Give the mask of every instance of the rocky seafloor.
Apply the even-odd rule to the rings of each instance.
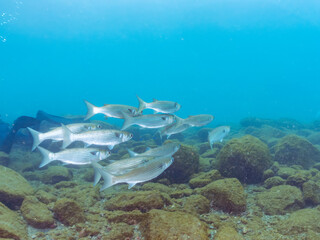
[[[89,166],[63,166],[56,161],[42,169],[38,168],[42,156],[37,152],[31,152],[30,148],[17,144],[9,155],[0,151],[0,239],[36,239],[43,240],[106,239],[110,240],[127,239],[176,239],[257,240],[290,239],[315,240],[320,238],[320,122],[305,124],[289,119],[272,120],[252,118],[248,118],[231,127],[231,132],[224,142],[215,144],[212,151],[207,141],[207,133],[210,128],[194,129],[175,136],[169,141],[178,141],[183,145],[174,156],[175,162],[161,175],[152,181],[136,185],[129,191],[126,184],[116,185],[102,192],[98,191],[101,185],[93,187],[93,169]],[[155,147],[160,139],[152,139],[152,133],[141,131],[138,142],[134,140],[116,147],[110,159],[120,159],[127,156],[126,147],[140,153],[147,147]]]

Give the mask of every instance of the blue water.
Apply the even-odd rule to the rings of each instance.
[[[0,0],[0,113],[3,120],[11,122],[20,115],[34,116],[40,109],[55,115],[86,114],[86,109],[83,100],[85,99],[99,106],[105,103],[116,103],[138,106],[137,95],[149,102],[152,98],[177,101],[183,106],[177,115],[184,117],[189,115],[205,113],[213,114],[218,122],[235,122],[244,117],[251,116],[270,118],[288,117],[310,122],[320,116],[320,2],[315,0],[304,1],[274,0],[245,1],[235,0],[192,0],[188,1],[176,0],[112,0],[48,0],[44,1],[32,0]]]

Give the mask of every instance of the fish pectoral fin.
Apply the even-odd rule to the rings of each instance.
[[[136,183],[128,183],[128,189],[130,189],[136,185]]]
[[[108,145],[106,146],[110,149],[108,150],[112,150],[114,147],[114,145]]]

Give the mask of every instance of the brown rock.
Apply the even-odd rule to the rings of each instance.
[[[78,203],[74,201],[69,199],[63,198],[64,199],[59,199],[55,204],[53,210],[55,214],[55,217],[64,224],[68,226],[71,226],[77,223],[81,223],[85,221],[84,211],[83,210]]]
[[[244,240],[244,237],[237,232],[234,228],[228,225],[222,225],[218,230],[217,234],[215,238],[215,240]]]

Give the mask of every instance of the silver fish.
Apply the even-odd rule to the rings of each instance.
[[[214,118],[214,116],[207,114],[202,114],[198,115],[190,116],[182,121],[184,122],[182,123],[187,124],[193,127],[197,127],[204,126],[210,123]]]
[[[150,114],[133,117],[130,116],[126,114],[123,114],[125,120],[123,124],[122,129],[123,130],[133,125],[138,125],[145,128],[158,128],[166,126],[170,124],[174,121],[174,117],[172,115],[162,114]]]
[[[162,138],[162,136],[167,135],[167,139],[172,135],[183,132],[183,131],[187,130],[190,126],[189,124],[185,124],[184,121],[185,120],[180,118],[176,116],[175,117],[176,121],[170,125],[167,126],[159,130],[160,137]]]
[[[104,180],[104,184],[100,190],[101,191],[114,185],[120,183],[125,183],[129,184],[129,189],[133,187],[135,184],[148,181],[153,179],[157,177],[167,169],[173,162],[173,157],[169,156],[156,158],[150,161],[146,164],[140,167],[134,169],[122,175],[116,176],[111,174],[106,170],[105,170],[97,163],[92,164],[97,171],[99,171]]]
[[[95,106],[87,101],[85,101],[87,107],[87,111],[88,111],[86,116],[85,119],[86,120],[99,113],[101,113],[105,115],[107,117],[118,118],[122,119],[123,117],[123,113],[125,113],[129,115],[130,116],[134,116],[138,115],[138,109],[134,107],[125,105],[113,104],[105,104],[104,106],[100,107]]]
[[[43,133],[41,133],[35,130],[28,127],[27,129],[28,129],[31,134],[33,138],[33,144],[32,151],[40,144],[45,140],[50,139],[56,141],[62,141],[63,139],[63,131],[62,127],[58,127],[50,131]],[[100,129],[102,128],[101,124],[97,123],[76,123],[74,124],[70,124],[66,125],[70,131],[75,132],[73,133],[78,133]]]
[[[176,102],[166,101],[159,101],[155,99],[154,100],[153,102],[148,103],[144,102],[141,98],[137,96],[139,102],[139,106],[138,111],[140,113],[145,109],[150,109],[154,110],[157,114],[158,112],[165,113],[173,113],[178,111],[181,107],[181,105]]]
[[[180,144],[171,142],[172,143],[163,144],[162,146],[151,149],[149,149],[143,153],[138,154],[133,151],[128,149],[128,152],[131,157],[140,156],[153,156],[157,157],[164,156],[171,156],[175,154],[180,148]]]
[[[230,131],[230,126],[221,126],[219,127],[218,127],[209,132],[208,136],[208,140],[211,148],[212,150],[212,147],[213,143],[218,142],[222,142],[224,137],[226,137]]]
[[[108,151],[95,148],[76,148],[68,149],[55,153],[49,151],[39,146],[38,147],[39,150],[43,156],[43,159],[39,167],[40,168],[48,164],[53,161],[58,160],[64,163],[68,164],[81,165],[90,164],[93,162],[97,162],[101,160],[105,159],[110,156],[110,152]]]
[[[71,131],[65,126],[64,125],[62,126],[63,130],[63,146],[61,147],[65,148],[73,142],[76,141],[81,141],[87,144],[88,145],[97,145],[108,146],[109,149],[112,150],[114,146],[123,142],[125,142],[129,140],[133,137],[133,134],[124,131],[114,130],[107,129],[105,130],[90,131],[76,134]]]

